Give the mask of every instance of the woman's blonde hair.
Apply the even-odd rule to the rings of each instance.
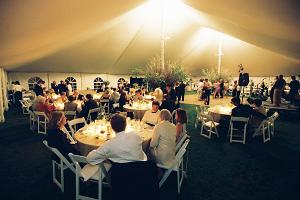
[[[64,113],[60,111],[53,111],[51,114],[48,125],[49,130],[50,129],[56,129],[60,128],[60,124],[63,116],[64,116]]]
[[[172,117],[172,116],[169,110],[165,109],[162,109],[160,112],[159,116],[162,121],[170,121]]]

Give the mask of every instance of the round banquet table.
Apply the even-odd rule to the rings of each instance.
[[[214,121],[219,123],[222,119],[230,119],[231,115],[231,112],[232,108],[228,106],[215,106],[208,108],[208,110],[209,114],[213,117]]]
[[[100,125],[88,125],[83,128],[79,129],[75,134],[74,136],[76,141],[79,146],[80,151],[81,155],[86,156],[87,156],[89,152],[95,149],[96,149],[102,145],[107,141],[115,137],[115,133],[113,131],[109,134],[107,134],[107,129]],[[141,136],[143,140],[143,149],[145,152],[149,145],[153,132],[153,128],[152,128],[148,126],[147,127],[140,131],[139,132],[135,131],[131,134],[137,134]],[[128,131],[133,131],[130,127],[125,130]]]
[[[151,109],[151,103],[149,104],[144,105],[146,106],[131,106],[128,104],[124,105],[123,108],[126,109],[126,112],[133,112],[134,114],[134,118],[137,119],[142,119],[146,111]]]

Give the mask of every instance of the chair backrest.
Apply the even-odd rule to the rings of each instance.
[[[87,121],[89,124],[92,120],[92,115],[96,116],[95,117],[96,119],[98,115],[101,111],[101,107],[97,107],[99,108],[90,109],[88,114]]]
[[[46,147],[58,157],[69,169],[75,173],[75,169],[71,163],[61,154],[57,148],[50,147],[47,142],[48,141],[44,140],[43,143]]]
[[[88,162],[85,156],[76,155],[72,153],[70,153],[68,154],[70,158],[74,164],[76,168],[76,170],[79,174],[80,177],[82,177],[81,173],[79,172],[83,169],[80,164],[80,163],[83,164],[88,164]],[[99,163],[98,165],[100,169],[99,172],[103,173],[106,177],[109,177],[108,173],[103,163]]]
[[[278,112],[274,112],[272,116],[268,117],[271,119],[273,120],[271,121],[275,121],[279,116],[279,113]]]
[[[212,116],[208,114],[200,113],[199,115],[199,119],[200,119],[202,123],[207,123],[205,122],[212,121],[210,122],[214,123],[214,120]]]
[[[21,102],[22,107],[27,108],[28,106],[27,101],[25,100],[19,100],[20,104]]]
[[[71,136],[69,132],[66,128],[65,125],[62,129],[62,130],[66,135],[67,137],[73,144],[76,143],[76,142],[72,136]]]
[[[181,160],[183,156],[186,151],[186,149],[190,141],[191,140],[187,139],[176,154],[176,160],[180,161]]]
[[[64,113],[67,119],[70,120],[75,119],[76,115],[76,111],[64,111]]]
[[[80,118],[78,118],[68,121],[68,124],[70,129],[72,133],[73,138],[76,131],[76,125],[78,124],[82,124],[86,125],[87,123],[84,117]]]
[[[45,113],[43,112],[38,111],[34,111],[34,113],[38,118],[42,117],[40,118],[47,120],[45,121],[49,121],[49,120]]]
[[[180,140],[181,141],[177,142],[175,150],[176,150],[176,154],[178,151],[182,146],[185,141],[189,136],[186,134],[184,134]]]
[[[170,120],[170,122],[176,125],[176,112],[178,111],[174,110],[171,115],[172,116]]]
[[[233,126],[236,125],[235,128],[241,129],[241,128],[246,129],[249,119],[250,118],[242,117],[236,117],[232,116],[230,122],[230,128],[234,128]]]

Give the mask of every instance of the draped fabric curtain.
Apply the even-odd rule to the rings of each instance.
[[[4,114],[5,113],[3,112],[8,110],[8,106],[7,91],[7,75],[6,71],[3,70],[3,68],[0,68],[0,123],[5,122]]]

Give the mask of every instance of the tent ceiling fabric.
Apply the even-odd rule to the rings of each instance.
[[[148,1],[136,0],[114,0],[109,1],[99,0],[91,0],[87,2],[82,0],[53,0],[49,1],[29,0],[25,1],[20,0],[0,1],[0,40],[1,44],[0,57],[0,66],[9,71],[81,72],[123,74],[130,74],[129,67],[144,66],[151,57],[160,54],[160,32],[152,33],[149,22],[145,21],[141,24],[137,22],[137,16],[133,16],[131,12]],[[300,74],[300,28],[299,24],[300,14],[300,3],[296,0],[253,0],[249,1],[231,0],[222,1],[216,0],[184,0],[186,4],[210,21],[194,21],[183,27],[181,31],[169,33],[170,38],[166,43],[166,57],[175,60],[180,60],[189,73],[198,74],[201,68],[215,67],[217,63],[217,57],[218,41],[213,41],[210,46],[204,49],[186,49],[186,45],[197,31],[204,26],[237,38],[240,43],[235,48],[223,47],[222,68],[232,72],[237,72],[237,64],[243,63],[250,74],[256,76],[275,75],[279,73],[288,74]],[[161,24],[155,24],[158,28]]]

